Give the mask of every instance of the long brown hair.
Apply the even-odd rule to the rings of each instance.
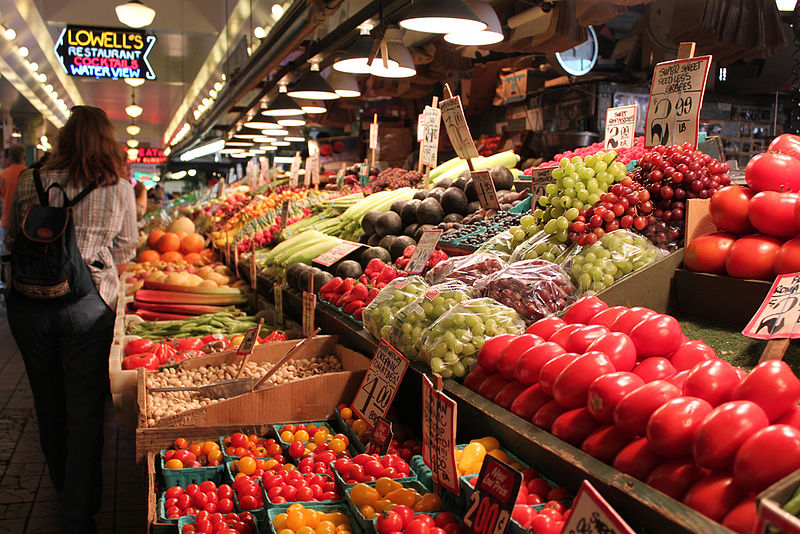
[[[113,127],[102,108],[87,106],[74,106],[71,111],[71,115],[66,124],[61,128],[52,158],[46,164],[45,169],[67,170],[69,182],[84,187],[92,183],[99,185],[111,185],[117,183],[122,172],[124,162],[120,146],[116,141]]]

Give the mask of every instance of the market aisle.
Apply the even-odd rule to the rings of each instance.
[[[0,305],[0,532],[12,534],[33,533],[39,534],[60,532],[60,508],[59,497],[47,474],[44,458],[39,447],[39,438],[32,397],[21,357],[8,327],[6,309]],[[115,426],[110,397],[106,405],[105,442],[103,461],[104,480],[102,509],[96,520],[102,533],[146,533],[146,485],[144,477],[134,462],[135,443],[133,432]]]

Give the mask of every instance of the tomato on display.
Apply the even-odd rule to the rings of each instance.
[[[726,273],[726,259],[731,246],[737,239],[737,235],[727,232],[714,232],[714,233],[703,235],[691,241],[684,251],[684,264],[687,269],[698,272],[702,272],[722,275]]]

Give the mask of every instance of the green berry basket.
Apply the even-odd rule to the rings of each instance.
[[[291,505],[297,503],[305,505],[306,503],[313,504],[344,504],[343,492],[337,486],[336,490],[340,494],[340,498],[335,500],[315,501],[294,501],[283,503],[273,503],[269,497],[265,488],[264,489],[262,483],[263,501],[266,508],[287,508]],[[320,475],[332,482],[334,482],[333,477],[325,474]]]
[[[205,481],[212,481],[218,485],[224,480],[224,473],[225,469],[223,465],[217,466],[207,466],[196,468],[192,468],[170,469],[165,467],[164,456],[168,449],[165,449],[160,452],[159,458],[160,468],[164,478],[167,487],[178,486],[185,488],[188,484],[199,484]]]
[[[365,446],[354,432],[350,426],[346,424],[344,420],[341,416],[338,407],[335,411],[336,421],[341,432],[349,438],[349,447],[356,451],[357,453],[361,453],[365,452],[366,448]]]
[[[347,516],[351,525],[353,534],[363,534],[358,524],[348,506],[344,504],[330,504],[304,503],[303,507],[315,510],[323,513],[340,512]],[[288,507],[272,507],[267,510],[266,520],[262,529],[262,533],[278,534],[273,527],[273,521],[276,516],[281,513],[285,513]]]
[[[179,518],[177,523],[178,529],[178,534],[181,534],[184,526],[189,525],[193,525],[196,520],[196,515],[187,515]],[[254,534],[261,534],[266,532],[264,529],[264,521],[256,519],[254,515],[254,522],[256,528]]]
[[[358,507],[357,507],[350,498],[352,487],[346,490],[345,495],[352,514],[355,518],[363,532],[367,534],[375,533],[375,519],[368,519],[363,515]],[[431,492],[417,480],[413,480],[408,482],[401,482],[402,486],[406,488],[412,488],[419,492],[422,496],[423,495]],[[440,512],[445,510],[443,502],[442,504],[442,510],[435,512],[418,512],[421,513],[426,513],[434,517]]]
[[[288,450],[291,443],[284,441],[280,436],[280,429],[286,424],[273,424],[272,428],[278,442],[284,450]],[[305,425],[312,424],[318,427],[325,427],[329,432],[332,435],[336,433],[334,429],[330,423],[326,422],[306,422]],[[309,440],[302,443],[306,444],[313,441],[313,439],[309,439]]]

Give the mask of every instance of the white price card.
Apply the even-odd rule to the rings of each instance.
[[[707,78],[712,56],[708,55],[659,63],[655,66],[645,123],[645,146],[650,147],[660,145],[675,145],[689,142],[696,146],[699,129],[699,119]]]
[[[421,148],[421,160],[423,164],[432,167],[436,167],[438,163],[439,137],[442,112],[441,109],[428,106],[426,106],[423,115],[423,132]]]
[[[443,229],[433,229],[424,231],[408,263],[407,268],[409,274],[417,274],[422,273],[429,258],[435,249],[443,232]]]
[[[309,157],[309,166],[311,173],[311,183],[314,185],[320,185],[320,155],[318,151]]]
[[[418,115],[417,128],[417,132],[416,136],[417,138],[417,142],[421,142],[423,140],[424,128],[424,111],[423,113]]]
[[[597,491],[589,481],[584,480],[573,503],[569,517],[562,530],[563,534],[635,534],[632,529]]]
[[[478,170],[472,171],[471,175],[478,198],[480,204],[483,209],[490,209],[499,210],[500,206],[493,180],[488,170]]]
[[[352,404],[353,409],[356,414],[374,428],[380,418],[385,416],[395,396],[399,385],[409,365],[409,361],[396,349],[388,343],[385,339],[381,339],[372,359],[369,367],[359,387]]]
[[[308,188],[311,184],[312,174],[313,174],[311,170],[312,166],[311,157],[307,157],[305,160],[305,164],[304,171],[305,169],[304,178],[304,185]]]
[[[635,129],[637,117],[637,105],[626,106],[608,108],[606,114],[606,118],[604,144],[604,149],[609,150],[613,150],[619,148],[632,148],[635,138]]]
[[[274,283],[273,288],[273,300],[275,308],[276,321],[281,328],[284,324],[283,299],[283,289],[282,285],[278,283]]]
[[[289,186],[293,188],[298,187],[299,183],[298,179],[299,177],[299,172],[302,162],[302,160],[298,153],[292,160],[290,171]]]
[[[317,140],[311,139],[312,140],[308,140],[308,152],[309,156],[313,156],[315,154],[319,154],[319,144]]]
[[[424,463],[431,469],[434,482],[437,482],[450,491],[456,494],[460,494],[455,458],[455,444],[457,409],[456,403],[440,391],[436,390],[427,375],[423,375],[422,394],[422,450]]]
[[[546,186],[551,183],[555,183],[555,181],[552,177],[552,171],[558,167],[554,166],[549,167],[537,168],[532,170],[531,176],[532,198],[532,203],[531,207],[532,211],[540,207],[538,203],[539,198],[546,195]]]
[[[260,172],[259,185],[262,183],[269,185],[271,181],[270,176],[270,166],[269,159],[265,157],[260,157]]]
[[[302,329],[304,337],[310,337],[314,335],[315,327],[315,318],[316,298],[315,294],[307,291],[303,291],[302,300]]]
[[[283,230],[287,226],[289,210],[289,199],[284,199],[281,212],[281,217],[280,230]]]
[[[479,156],[469,130],[463,110],[460,97],[458,95],[452,98],[440,101],[440,107],[444,124],[451,142],[458,156],[463,159],[477,158]]]
[[[369,148],[373,150],[377,149],[378,145],[379,125],[375,122],[370,123],[369,136]]]
[[[255,327],[247,330],[237,350],[237,355],[240,356],[251,354],[257,341],[261,326],[261,322]]]
[[[328,267],[345,257],[352,252],[364,246],[364,244],[347,241],[343,241],[332,248],[313,259],[312,262]]]
[[[800,273],[780,274],[776,279],[758,310],[742,332],[747,337],[766,340],[775,339],[795,339],[800,338]]]

